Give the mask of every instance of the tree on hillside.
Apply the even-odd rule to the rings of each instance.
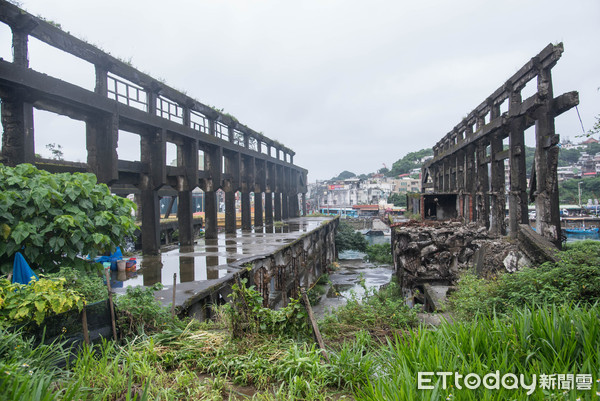
[[[356,174],[346,170],[342,172],[336,177],[332,178],[332,180],[343,180],[356,177]]]
[[[433,155],[433,151],[431,148],[427,148],[418,151],[409,153],[402,158],[397,161],[393,164],[391,169],[387,175],[390,176],[396,176],[401,174],[405,174],[409,173],[412,169],[421,167],[421,159],[424,157]]]
[[[406,194],[393,193],[388,197],[387,202],[392,204],[397,207],[406,207],[407,205],[406,198]]]

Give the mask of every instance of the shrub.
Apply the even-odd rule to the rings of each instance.
[[[29,285],[24,285],[16,283],[12,284],[6,279],[0,279],[0,323],[10,326],[34,319],[37,324],[41,324],[45,317],[53,313],[58,314],[75,308],[82,309],[84,304],[84,299],[80,294],[73,290],[64,288],[65,283],[65,279],[51,279],[41,278],[36,281],[31,281]]]
[[[96,273],[92,271],[88,272],[70,267],[61,267],[59,272],[49,275],[49,277],[56,278],[63,278],[65,281],[65,287],[76,291],[82,295],[88,304],[107,299],[108,297],[108,290],[104,279]]]
[[[340,221],[337,230],[335,237],[335,242],[337,251],[340,252],[346,250],[355,250],[363,252],[367,250],[368,245],[366,240],[363,235],[359,232],[355,231],[353,227],[344,221]]]
[[[400,287],[392,281],[387,287],[379,291],[365,288],[365,294],[360,298],[354,293],[346,304],[336,309],[334,313],[328,314],[321,322],[321,331],[331,337],[335,337],[362,330],[368,330],[377,334],[388,334],[388,332],[412,326],[417,323],[416,310],[407,306]]]
[[[309,328],[307,320],[307,313],[304,306],[300,304],[299,299],[290,299],[288,305],[277,310],[263,307],[263,298],[254,288],[254,286],[246,287],[247,279],[242,279],[239,284],[234,284],[230,295],[232,302],[224,306],[231,328],[232,336],[237,337],[242,337],[248,334],[256,333],[303,337],[309,335]]]
[[[111,195],[109,188],[104,184],[97,184],[95,175],[86,173],[70,173],[53,174],[40,170],[29,164],[21,164],[14,168],[4,166],[0,164],[0,268],[5,274],[11,269],[14,253],[20,250],[33,268],[42,269],[46,272],[55,271],[59,265],[81,266],[86,263],[77,255],[89,255],[93,257],[107,250],[114,250],[126,236],[133,236],[136,227],[131,212],[137,206],[128,199]]]
[[[515,306],[556,304],[567,303],[585,303],[590,304],[600,301],[600,243],[593,241],[581,241],[568,246],[564,251],[559,253],[560,262],[556,263],[547,262],[538,267],[527,267],[516,273],[505,273],[492,280],[478,279],[471,273],[464,274],[459,282],[457,291],[450,296],[450,302],[459,317],[469,319],[480,313],[491,315],[492,311],[503,312]]]
[[[367,246],[366,252],[367,256],[365,257],[371,262],[392,265],[393,263],[393,258],[390,244],[375,244]]]
[[[157,331],[169,325],[175,325],[180,322],[176,317],[172,317],[168,309],[162,306],[160,302],[154,298],[154,292],[163,288],[162,284],[158,283],[150,287],[144,287],[140,286],[127,288],[126,293],[117,297],[115,303],[117,314],[117,322],[122,336],[137,335]]]

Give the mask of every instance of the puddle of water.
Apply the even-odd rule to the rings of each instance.
[[[340,267],[329,275],[331,285],[327,292],[321,299],[319,303],[313,307],[313,312],[317,318],[322,318],[328,310],[333,310],[345,304],[353,295],[360,299],[366,293],[359,281],[364,280],[365,287],[369,289],[373,288],[378,289],[382,286],[390,282],[392,275],[392,266],[375,266],[369,263],[358,260],[340,260]]]
[[[292,220],[289,224],[279,227],[263,227],[251,232],[243,232],[239,229],[236,234],[228,234],[220,233],[217,239],[198,239],[195,246],[179,247],[162,253],[156,256],[146,256],[136,255],[138,272],[112,272],[111,285],[115,288],[140,285],[149,286],[159,282],[166,286],[173,285],[173,274],[177,274],[176,283],[210,280],[221,278],[234,270],[227,265],[239,259],[253,255],[267,253],[272,250],[280,248],[282,244],[293,242],[297,238],[306,232],[312,231],[321,225],[328,218],[301,218]]]

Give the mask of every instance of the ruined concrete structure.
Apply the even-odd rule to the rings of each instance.
[[[479,275],[489,276],[501,271],[514,271],[530,264],[531,260],[521,251],[515,242],[508,242],[498,238],[491,237],[485,227],[478,227],[475,222],[464,225],[461,221],[429,222],[420,223],[412,221],[396,227],[392,234],[393,253],[399,284],[406,289],[423,288],[424,284],[437,285],[450,285],[455,284],[460,272],[473,266]]]
[[[194,317],[202,321],[211,315],[211,305],[224,303],[232,290],[231,286],[239,280],[244,278],[248,279],[248,286],[253,285],[263,298],[263,306],[273,308],[287,305],[290,298],[300,298],[299,287],[309,288],[318,279],[337,258],[335,246],[335,232],[339,222],[339,218],[319,218],[323,221],[317,228],[303,234],[293,241],[285,244],[273,252],[241,259],[229,264],[231,272],[223,277],[214,280],[210,285],[198,286],[196,282],[179,284],[181,296],[176,301],[176,305],[180,313]],[[171,299],[170,288],[158,293],[167,300]]]
[[[551,71],[563,53],[563,44],[550,44],[534,57],[469,114],[434,146],[434,158],[423,165],[422,172],[422,188],[425,193],[419,205],[422,217],[459,218],[466,222],[475,222],[489,229],[491,235],[502,235],[506,233],[505,215],[506,199],[508,194],[510,236],[517,237],[520,224],[528,224],[528,202],[535,201],[537,214],[536,231],[560,247],[560,224],[557,170],[559,136],[555,133],[554,118],[578,104],[578,92],[569,92],[554,98]],[[535,124],[535,137],[536,149],[529,184],[529,198],[527,192],[524,131]],[[521,93],[527,83],[537,79],[537,92],[523,101]],[[508,183],[505,179],[505,164],[510,171]],[[507,102],[507,111],[501,113]]]
[[[294,151],[241,124],[234,118],[211,108],[149,76],[118,59],[5,1],[0,0],[0,20],[12,30],[13,61],[0,60],[0,91],[3,132],[1,162],[12,166],[22,163],[31,163],[40,168],[56,172],[90,171],[97,175],[99,181],[108,184],[113,192],[123,195],[135,193],[141,198],[143,240],[142,249],[147,255],[159,252],[159,195],[178,195],[179,240],[182,245],[193,244],[192,192],[197,186],[205,192],[205,224],[206,238],[215,238],[217,234],[217,206],[215,190],[225,190],[226,232],[236,232],[235,193],[240,190],[242,229],[252,229],[250,191],[255,193],[254,225],[259,226],[299,215],[299,193],[305,215],[306,170],[293,164]],[[87,163],[41,159],[34,154],[33,108],[54,112],[86,123]],[[30,69],[27,50],[30,36],[93,65],[95,72],[95,90],[91,91]],[[120,130],[140,135],[141,162],[120,160],[116,150]],[[174,144],[177,149],[177,166],[166,166],[166,144]]]

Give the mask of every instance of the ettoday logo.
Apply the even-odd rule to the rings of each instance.
[[[454,372],[418,372],[418,379],[417,388],[420,390],[431,390],[435,388],[435,378],[437,375],[437,381],[441,381],[441,388],[446,390],[451,383],[458,391],[464,388],[473,390],[478,388],[483,385],[486,389],[495,390],[499,390],[501,387],[505,389],[517,389],[521,388],[526,389],[528,395],[532,394],[537,387],[537,376],[534,374],[528,381],[523,374],[518,375],[511,373],[500,375],[499,371],[487,373],[482,378],[479,374],[471,373],[464,375]]]
[[[501,375],[499,370],[484,375],[483,377],[475,373],[470,373],[465,375],[454,372],[418,372],[418,379],[417,388],[420,390],[433,390],[439,382],[442,389],[446,389],[451,385],[457,390],[469,389],[473,390],[482,386],[487,389],[492,390],[499,390],[501,387],[509,390],[526,389],[528,395],[532,394],[538,387],[547,390],[579,390],[588,391],[592,390],[593,379],[591,374],[542,374],[538,375],[534,374],[529,378],[522,374],[517,375],[512,373]],[[600,397],[600,391],[596,394]],[[596,382],[600,382],[599,378]]]

